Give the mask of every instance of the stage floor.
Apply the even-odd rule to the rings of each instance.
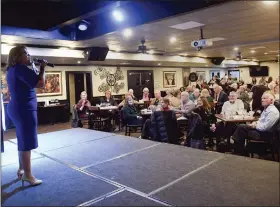
[[[224,154],[145,140],[92,130],[76,128],[39,135],[39,143],[40,147],[32,152],[32,164],[34,175],[43,180],[43,184],[37,187],[21,186],[21,182],[16,179],[16,173],[18,168],[16,139],[5,141],[5,151],[2,155],[2,206],[9,206],[130,206],[279,206],[279,163]]]

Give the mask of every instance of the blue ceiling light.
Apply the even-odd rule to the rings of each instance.
[[[113,17],[114,17],[116,21],[121,22],[124,20],[124,17],[121,11],[117,10],[113,11]]]
[[[90,23],[84,20],[83,20],[79,23],[78,28],[79,30],[83,31],[87,30],[88,27]]]

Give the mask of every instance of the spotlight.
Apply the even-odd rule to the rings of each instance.
[[[255,50],[252,50],[249,52],[254,53],[255,53]]]
[[[82,61],[77,61],[78,64],[82,63],[80,62]]]
[[[235,47],[234,50],[236,51],[240,48],[237,47]]]
[[[269,53],[264,53],[266,55]]]
[[[113,12],[113,16],[117,21],[122,22],[124,19],[123,15],[120,11],[116,10],[114,11]]]
[[[130,29],[126,29],[123,31],[123,35],[126,37],[130,37],[132,34],[132,30]]]
[[[160,63],[156,64],[159,66],[162,64]]]

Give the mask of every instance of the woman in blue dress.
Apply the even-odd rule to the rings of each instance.
[[[25,46],[16,46],[10,50],[7,65],[7,82],[11,97],[7,110],[9,116],[15,125],[17,138],[19,159],[19,168],[17,174],[22,183],[27,182],[31,185],[40,185],[42,181],[35,178],[32,173],[31,168],[31,150],[38,148],[37,133],[37,101],[35,88],[43,87],[45,83],[45,71],[46,61],[43,61],[40,66],[40,70],[39,75],[33,68],[33,70],[28,67],[32,64],[30,56]]]

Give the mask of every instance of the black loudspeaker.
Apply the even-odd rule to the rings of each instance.
[[[215,65],[220,65],[225,59],[225,57],[213,57],[215,58],[211,58],[211,62]]]
[[[93,47],[89,53],[88,58],[89,61],[103,61],[105,60],[109,50],[109,48],[103,47]]]

